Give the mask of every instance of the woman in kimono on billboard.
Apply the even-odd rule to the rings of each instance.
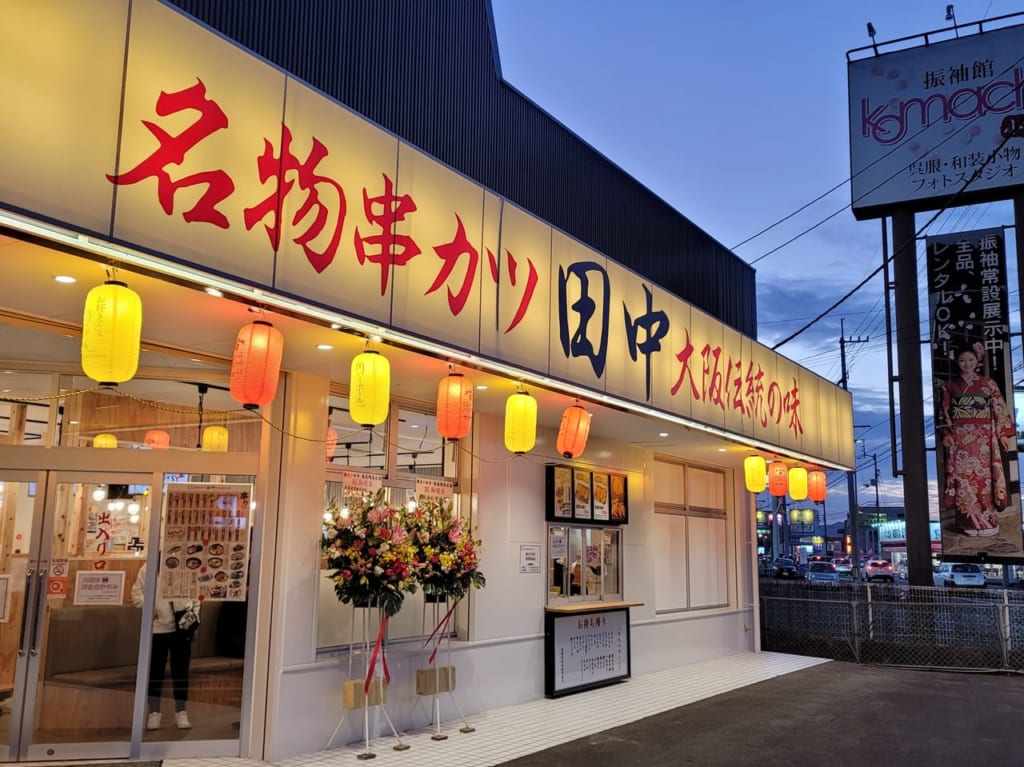
[[[945,449],[945,484],[943,501],[946,508],[955,510],[956,525],[968,536],[993,536],[999,532],[998,513],[1010,505],[1000,446],[1007,452],[1016,451],[1016,428],[1014,418],[997,384],[989,377],[977,372],[984,359],[984,346],[979,343],[957,349],[955,360],[959,372],[943,385],[940,422],[937,429]]]

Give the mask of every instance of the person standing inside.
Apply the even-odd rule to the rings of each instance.
[[[178,729],[188,729],[192,726],[186,710],[189,688],[189,671],[191,655],[191,638],[183,632],[177,630],[175,613],[191,608],[198,617],[200,603],[196,600],[186,599],[173,601],[157,598],[154,604],[152,631],[152,646],[149,669],[147,730],[158,730],[162,725],[161,700],[166,667],[169,659],[175,708],[175,724]],[[143,564],[133,585],[132,592],[133,604],[137,607],[143,606],[147,565]]]
[[[1009,452],[1016,451],[1016,426],[1013,416],[997,384],[989,377],[978,372],[984,358],[984,347],[979,342],[958,350],[955,359],[959,372],[943,385],[940,423],[938,429],[945,452],[945,484],[943,501],[946,508],[955,510],[955,525],[967,536],[993,536],[999,532],[998,513],[1010,505],[1001,449]]]

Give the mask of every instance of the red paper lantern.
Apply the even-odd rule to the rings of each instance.
[[[230,392],[232,397],[247,409],[253,409],[270,403],[276,395],[283,353],[283,335],[268,322],[259,319],[242,328],[237,335],[230,376]]]
[[[816,503],[823,503],[826,497],[827,487],[826,476],[823,471],[812,471],[808,473],[808,496],[810,500]]]
[[[325,443],[326,452],[325,459],[329,463],[333,456],[338,440],[338,433],[333,427],[328,426]]]
[[[572,459],[581,455],[585,448],[589,437],[591,414],[584,408],[577,403],[565,409],[562,417],[556,441],[556,448],[563,457]]]
[[[768,488],[771,495],[775,497],[782,497],[786,495],[788,490],[788,469],[785,464],[779,461],[773,461],[768,468]]]
[[[157,450],[165,450],[169,447],[170,441],[170,436],[167,431],[154,429],[146,432],[143,445],[146,448]]]
[[[437,396],[436,416],[438,432],[444,439],[457,440],[466,436],[471,429],[473,409],[473,384],[462,374],[453,372],[439,382]]]

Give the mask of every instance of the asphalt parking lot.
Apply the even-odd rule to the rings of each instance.
[[[760,767],[875,767],[885,764],[942,767],[946,765],[1021,764],[1019,730],[1024,703],[1024,677],[992,673],[965,673],[868,666],[833,661],[775,678],[505,763],[509,767],[620,767],[627,764],[651,767],[756,765]]]

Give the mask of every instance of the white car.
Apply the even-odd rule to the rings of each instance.
[[[985,574],[980,565],[972,563],[942,563],[935,570],[933,574],[934,586],[986,588]]]

